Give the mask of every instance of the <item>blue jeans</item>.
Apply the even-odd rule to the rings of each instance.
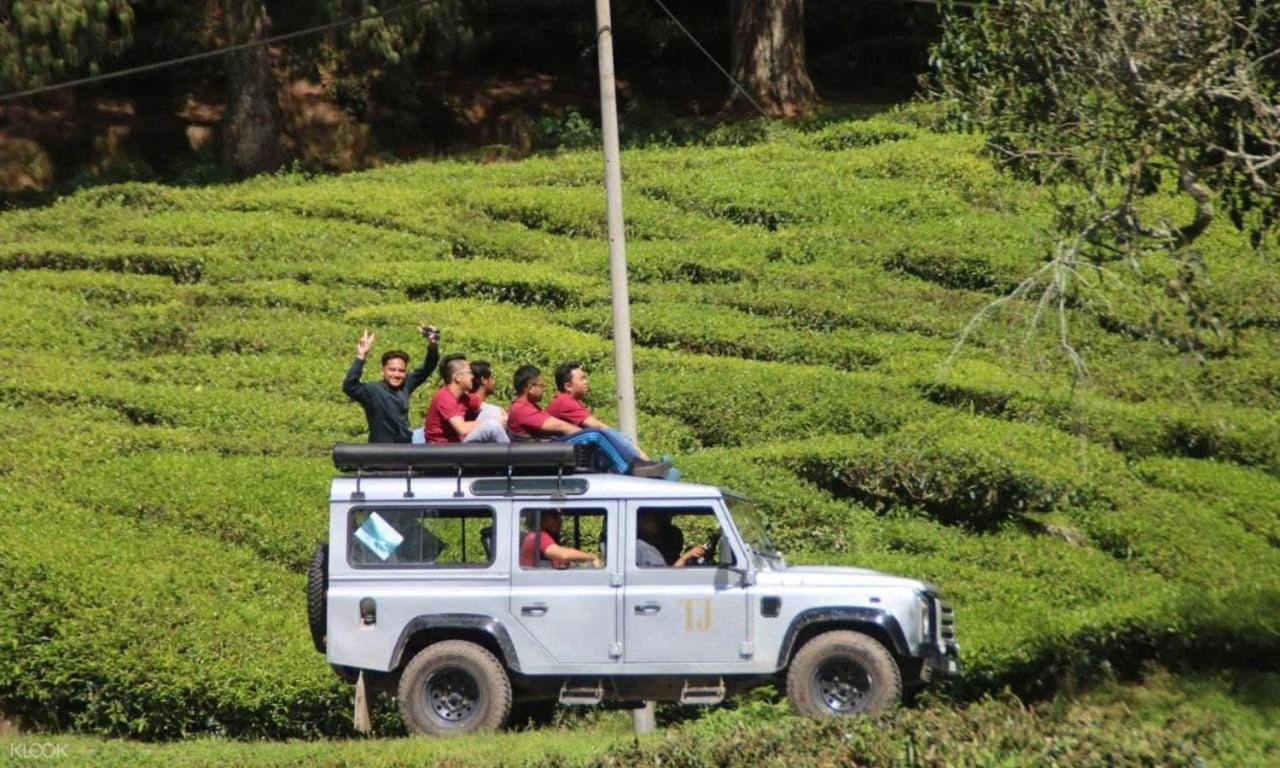
[[[638,450],[625,434],[613,429],[592,429],[582,430],[572,435],[559,438],[556,440],[576,444],[589,444],[595,446],[598,469],[623,474],[628,472],[633,461],[639,458]]]

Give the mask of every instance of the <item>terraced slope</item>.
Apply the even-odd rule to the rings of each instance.
[[[625,155],[641,439],[650,452],[674,452],[687,477],[738,487],[763,501],[792,560],[863,565],[931,579],[956,603],[968,668],[962,691],[1043,689],[1069,670],[1191,655],[1228,666],[1276,652],[1280,635],[1280,265],[1223,228],[1204,238],[1213,281],[1204,299],[1236,333],[1233,344],[1201,365],[1135,331],[1166,306],[1159,264],[1139,301],[1085,304],[1071,312],[1072,333],[1091,364],[1091,379],[1070,387],[1050,339],[1026,338],[1026,307],[1015,306],[979,332],[951,367],[943,366],[966,319],[1040,263],[1049,215],[1039,191],[995,174],[973,137],[933,134],[879,118],[810,132],[778,131],[756,146],[634,150]],[[425,318],[444,328],[445,348],[492,360],[504,380],[519,363],[581,358],[591,371],[599,412],[612,416],[607,266],[598,156],[587,152],[488,167],[456,162],[396,166],[339,178],[270,177],[238,185],[183,189],[134,184],[85,190],[44,209],[0,214],[0,573],[0,708],[36,724],[140,737],[346,735],[348,694],[309,645],[302,600],[304,560],[323,533],[331,443],[360,437],[363,418],[338,387],[360,329],[376,328],[379,348],[418,348],[412,326]]]

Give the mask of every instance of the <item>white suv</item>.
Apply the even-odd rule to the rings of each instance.
[[[559,443],[502,445],[338,445],[333,455],[341,474],[331,483],[329,543],[316,546],[308,583],[309,620],[316,646],[347,680],[364,671],[366,680],[394,689],[408,729],[434,735],[500,727],[516,708],[666,701],[705,705],[770,681],[782,683],[796,712],[816,716],[872,711],[896,704],[904,687],[925,683],[934,672],[956,673],[958,653],[951,610],[932,588],[918,581],[855,568],[788,566],[769,538],[763,514],[746,499],[718,487],[590,472],[581,448]],[[595,556],[571,565],[546,555],[568,550]]]

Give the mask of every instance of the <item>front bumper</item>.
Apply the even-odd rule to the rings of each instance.
[[[959,659],[959,645],[953,641],[948,641],[941,650],[936,648],[924,659],[924,666],[927,676],[931,679],[936,676],[949,677],[959,676],[961,670]]]

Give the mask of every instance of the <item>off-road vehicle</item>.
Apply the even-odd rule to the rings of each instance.
[[[592,472],[590,458],[570,444],[338,445],[332,454],[340,473],[330,488],[329,542],[315,549],[308,585],[309,619],[315,645],[340,675],[393,690],[406,725],[415,733],[448,734],[501,727],[511,714],[562,705],[637,704],[647,700],[709,705],[768,681],[780,683],[797,713],[820,716],[872,711],[895,705],[906,688],[958,670],[952,611],[931,587],[918,581],[857,568],[790,566],[771,542],[763,514],[745,498],[720,487]],[[546,555],[569,547],[597,557],[569,566]]]

